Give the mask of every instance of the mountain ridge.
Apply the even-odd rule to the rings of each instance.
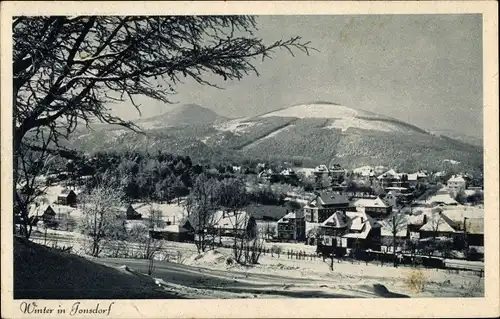
[[[107,131],[92,133],[75,138],[73,147],[89,152],[110,149],[129,149],[160,150],[192,156],[201,160],[240,159],[293,158],[310,163],[328,163],[332,161],[347,165],[380,165],[393,166],[410,165],[415,167],[426,166],[435,166],[437,170],[442,168],[444,159],[452,159],[471,166],[482,165],[482,153],[478,147],[448,138],[434,135],[412,124],[379,114],[347,107],[336,103],[321,102],[320,104],[299,104],[251,117],[242,117],[233,119],[222,116],[209,109],[193,104],[181,106],[178,110],[154,117],[142,119],[136,123],[147,134],[141,135],[123,130]]]

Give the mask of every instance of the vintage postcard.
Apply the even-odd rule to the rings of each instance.
[[[496,317],[500,314],[499,302],[498,3],[493,1],[357,2],[152,2],[11,2],[1,3],[2,281],[2,318],[169,318]]]

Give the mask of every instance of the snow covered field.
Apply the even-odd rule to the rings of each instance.
[[[247,117],[245,118],[240,118],[228,121],[222,124],[215,126],[216,129],[220,131],[226,131],[234,133],[236,135],[244,134],[247,129],[257,125],[258,125],[262,124],[258,122],[245,122],[251,119]]]
[[[384,297],[447,297],[480,296],[484,295],[484,278],[480,278],[476,273],[467,271],[453,271],[438,269],[422,269],[424,288],[421,292],[413,290],[406,281],[415,269],[402,266],[395,268],[388,264],[384,265],[354,261],[334,261],[332,272],[330,268],[330,260],[321,258],[289,259],[286,254],[286,249],[302,250],[311,253],[316,247],[289,243],[267,243],[271,246],[280,246],[283,250],[280,256],[267,254],[261,256],[258,265],[246,266],[234,264],[228,265],[226,261],[233,254],[230,248],[217,248],[198,255],[194,244],[165,241],[162,250],[174,258],[166,259],[174,262],[165,261],[161,258],[155,262],[155,271],[152,276],[158,279],[158,284],[169,292],[184,298],[346,298],[359,297],[363,298]],[[135,259],[95,258],[86,257],[96,262],[115,267],[126,266],[135,271],[147,274],[148,261]],[[73,251],[82,255],[80,234],[57,231],[53,231],[50,237],[57,236],[58,246],[73,246]],[[129,243],[128,248],[134,248],[135,244]],[[38,239],[36,243],[43,243],[43,239]],[[48,247],[54,241],[49,238]],[[388,291],[376,285],[383,285]]]
[[[381,266],[371,264],[344,262],[334,263],[332,272],[329,267],[329,260],[302,260],[288,259],[285,255],[278,258],[267,255],[261,257],[258,266],[243,266],[235,264],[227,265],[226,260],[231,254],[230,249],[219,249],[199,255],[195,253],[185,259],[183,263],[156,262],[156,268],[153,277],[170,292],[174,291],[177,295],[187,298],[330,298],[425,297],[443,297],[482,296],[484,289],[484,279],[471,273],[461,272],[457,274],[442,270],[422,270],[425,285],[422,291],[416,291],[409,286],[407,279],[415,269],[404,267]],[[116,266],[125,265],[142,273],[147,269],[147,261],[122,259],[103,259],[98,261],[107,265]]]

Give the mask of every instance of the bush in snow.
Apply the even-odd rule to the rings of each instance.
[[[427,282],[427,278],[424,272],[420,269],[412,269],[407,275],[405,279],[405,282],[408,288],[414,292],[418,293],[423,291]]]

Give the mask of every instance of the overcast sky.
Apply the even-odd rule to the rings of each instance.
[[[293,57],[285,51],[277,51],[272,60],[254,63],[261,73],[259,77],[253,75],[236,82],[222,82],[225,91],[188,82],[176,88],[179,92],[174,98],[179,104],[195,103],[229,117],[250,116],[308,101],[329,101],[394,117],[429,130],[451,130],[475,137],[482,137],[482,27],[480,15],[341,15],[337,16],[258,16],[259,30],[257,35],[268,42],[300,35],[320,52],[311,52],[310,56],[299,54]],[[166,112],[171,106],[141,98],[143,118]],[[115,107],[117,114],[127,119],[139,118],[139,114],[130,107]]]

